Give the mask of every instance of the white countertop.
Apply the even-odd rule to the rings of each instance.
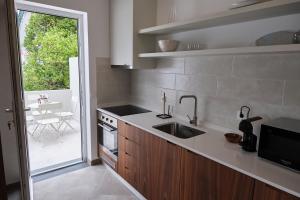
[[[97,109],[99,110],[137,127],[145,131],[178,145],[195,153],[203,156],[233,169],[254,178],[295,196],[300,197],[300,174],[292,171],[276,164],[262,159],[257,156],[257,153],[251,153],[243,151],[239,145],[227,142],[224,136],[225,132],[221,132],[216,130],[200,126],[196,127],[190,125],[178,119],[174,118],[164,120],[156,117],[156,113],[152,112],[148,113],[125,116],[122,117],[114,115],[102,109]],[[182,139],[165,133],[153,128],[154,125],[165,124],[163,123],[178,122],[185,125],[202,130],[207,133],[188,139]]]

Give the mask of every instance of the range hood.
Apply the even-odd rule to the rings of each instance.
[[[111,68],[116,69],[133,69],[133,66],[131,65],[111,65]]]

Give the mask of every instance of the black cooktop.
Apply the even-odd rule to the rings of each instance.
[[[112,113],[119,116],[123,116],[137,114],[150,112],[152,112],[143,108],[131,105],[121,105],[123,106],[118,106],[108,107],[102,108],[102,109]]]

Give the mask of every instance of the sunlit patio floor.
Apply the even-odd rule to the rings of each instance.
[[[72,160],[81,159],[81,138],[80,123],[74,120],[71,120],[70,123],[73,128],[72,130],[69,126],[65,126],[57,132],[49,126],[41,133],[39,129],[35,132],[34,137],[30,134],[34,129],[34,125],[28,125],[28,139],[29,153],[30,165],[31,171],[39,170],[43,168],[49,167],[70,161]]]

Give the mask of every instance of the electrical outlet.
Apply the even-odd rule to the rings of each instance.
[[[240,116],[240,110],[238,110],[237,113],[236,117],[237,115],[237,119],[241,121],[242,120],[247,119],[247,115],[246,114],[242,114],[245,116],[241,117]]]

